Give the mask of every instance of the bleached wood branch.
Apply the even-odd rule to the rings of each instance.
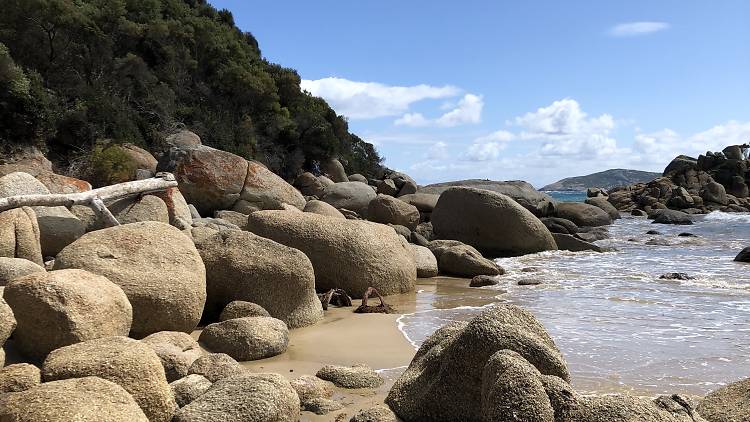
[[[92,207],[110,225],[120,225],[104,205],[104,201],[112,200],[135,195],[141,195],[165,190],[179,185],[171,173],[159,173],[153,178],[127,182],[78,193],[66,194],[47,194],[23,195],[0,198],[0,212],[23,206],[64,206],[68,208],[74,205],[84,205]]]

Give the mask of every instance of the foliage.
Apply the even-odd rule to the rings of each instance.
[[[105,146],[97,144],[93,149],[90,156],[87,161],[89,167],[87,172],[89,181],[95,186],[105,186],[124,182],[132,180],[138,166],[125,151],[117,145],[113,145]]]
[[[230,11],[217,10],[202,0],[5,0],[0,18],[0,40],[7,48],[0,48],[0,120],[0,141],[15,143],[45,142],[55,158],[63,160],[73,153],[92,149],[98,140],[109,139],[141,145],[157,151],[165,135],[183,126],[198,133],[206,144],[264,162],[287,179],[329,157],[339,157],[349,171],[370,175],[380,170],[381,159],[374,147],[349,132],[346,120],[334,112],[323,100],[300,90],[300,77],[295,71],[270,63],[263,58],[255,37],[236,28]]]

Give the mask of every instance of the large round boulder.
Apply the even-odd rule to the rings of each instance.
[[[700,194],[701,198],[706,202],[714,203],[722,205],[728,205],[728,198],[726,192],[726,190],[724,186],[714,181],[711,181],[704,187]]]
[[[130,331],[132,320],[132,308],[125,294],[120,287],[103,277],[83,270],[69,269],[55,271],[34,273],[14,280],[5,287],[4,298],[13,310],[18,324],[14,333],[15,347],[25,355],[38,359],[44,358],[51,351],[64,346],[98,338],[112,336],[126,336]]]
[[[388,195],[378,194],[376,198],[370,201],[367,213],[368,219],[377,223],[400,225],[406,227],[410,230],[414,230],[420,221],[420,216],[419,211],[416,207],[401,200]]]
[[[15,329],[17,324],[13,311],[0,294],[0,350],[2,350],[2,347],[6,340],[8,339]],[[0,363],[4,362],[3,359]]]
[[[239,361],[257,360],[278,355],[286,351],[288,344],[288,328],[283,321],[270,317],[245,317],[232,319],[208,325],[202,332],[199,339],[205,346],[215,352],[224,353]]]
[[[291,185],[285,181],[262,164],[256,161],[249,161],[247,177],[240,195],[240,199],[259,209],[281,209],[282,204],[286,204],[291,205],[301,210],[305,205],[305,200],[301,193]]]
[[[429,248],[412,244],[410,246],[414,253],[417,270],[417,277],[424,278],[436,277],[438,274],[438,263],[436,257]]]
[[[94,376],[116,383],[130,393],[151,422],[158,421],[170,421],[176,407],[171,389],[167,381],[159,358],[149,347],[139,341],[123,337],[106,337],[59,348],[49,354],[43,364],[42,373],[45,381],[51,381]]]
[[[472,188],[457,187],[449,189],[442,193],[432,213],[431,220],[435,234],[438,238],[457,240],[472,246],[484,254],[495,256],[519,255],[557,249],[555,243],[549,231],[539,219],[508,196],[490,191]]]
[[[491,260],[483,257],[480,252],[474,248],[459,241],[453,240],[437,240],[429,243],[428,247],[437,259],[439,271],[461,277],[473,277],[479,275],[487,275],[491,276],[504,274],[504,270]]]
[[[342,182],[349,182],[348,177],[342,164],[338,159],[331,159],[323,163],[322,169],[328,176],[332,180],[337,183]]]
[[[371,200],[376,197],[376,193],[369,185],[359,182],[341,182],[328,187],[320,199],[338,209],[346,209],[355,212],[361,216],[367,216],[368,207]]]
[[[557,217],[563,218],[571,221],[579,226],[588,226],[592,227],[601,226],[612,224],[612,217],[605,211],[597,206],[591,205],[586,203],[572,202],[561,202],[557,204]]]
[[[276,374],[245,374],[224,379],[217,382],[203,394],[177,412],[173,421],[178,422],[226,421],[261,422],[271,421],[278,422],[296,422],[300,414],[300,401],[297,394],[288,381],[283,376]]]
[[[375,287],[383,295],[397,294],[413,290],[416,277],[416,267],[413,255],[407,243],[391,228],[385,225],[363,221],[334,219],[309,213],[297,213],[282,211],[260,211],[250,215],[248,225],[252,231],[259,235],[300,250],[308,256],[315,271],[315,287],[322,291],[334,288],[343,288],[351,297],[361,297],[368,287]]]
[[[125,389],[115,383],[92,376],[45,383],[24,391],[0,395],[0,420],[23,422],[52,421],[143,422],[149,422],[149,420],[133,398]]]
[[[22,207],[0,212],[0,256],[5,257],[26,259],[40,265],[44,265],[40,243],[40,233],[35,211],[28,207]]]
[[[434,209],[439,199],[440,195],[436,194],[420,193],[415,193],[411,194],[402,195],[397,198],[414,206],[421,212],[427,213],[431,213]]]
[[[530,312],[516,306],[502,304],[486,310],[468,322],[456,322],[440,328],[423,343],[408,368],[395,383],[385,402],[404,420],[456,421],[482,421],[482,377],[485,366],[494,354],[504,349],[515,351],[542,374],[557,376],[565,380],[569,380],[569,373],[562,355],[544,328]]]
[[[158,166],[158,171],[167,171],[173,173],[179,185],[180,190],[189,203],[194,205],[202,215],[212,215],[214,210],[229,209],[239,198],[248,175],[248,162],[243,158],[234,154],[202,145],[192,146],[184,145],[172,147],[161,159]]]
[[[188,375],[190,368],[194,362],[204,354],[197,341],[188,334],[183,332],[163,331],[149,335],[140,341],[145,344],[155,352],[161,361],[168,382],[172,382]]]
[[[13,364],[0,368],[0,396],[4,393],[24,391],[33,388],[41,383],[41,373],[38,367],[27,363]]]
[[[201,375],[196,374],[192,374],[170,383],[176,402],[179,407],[184,407],[206,392],[212,385],[210,381]]]
[[[54,269],[78,268],[102,275],[123,289],[133,308],[133,320],[131,335],[138,338],[160,331],[176,331],[191,332],[200,320],[206,298],[206,274],[204,265],[192,241],[175,227],[157,222],[138,222],[90,232],[65,248],[55,259]]]
[[[144,195],[142,196],[124,198],[113,202],[112,204],[108,204],[108,208],[116,218],[120,224],[125,224],[146,221],[155,221],[170,224],[170,216],[168,208],[166,204],[160,197],[153,195]]]
[[[304,172],[296,178],[293,184],[304,196],[314,196],[318,197],[322,196],[325,190],[328,185],[320,178],[309,172]]]
[[[315,274],[309,258],[301,251],[249,232],[232,230],[217,232],[197,242],[197,247],[207,269],[207,297],[205,315],[210,318],[217,316],[226,305],[233,301],[238,300],[253,302],[267,310],[270,315],[283,321],[293,328],[309,325],[319,322],[323,317],[322,307],[315,291]],[[280,211],[272,211],[294,215],[313,215]],[[324,217],[316,216],[326,220],[339,221]]]
[[[666,209],[661,209],[654,212],[654,213],[650,216],[654,218],[653,223],[660,224],[690,225],[694,224],[693,223],[690,215],[681,211]]]
[[[85,233],[86,226],[66,208],[61,206],[52,207],[35,206],[34,209],[39,228],[41,249],[44,256],[55,256],[61,249],[75,240]],[[43,195],[51,193],[43,184],[31,175],[23,172],[15,172],[0,178],[0,198],[19,195]]]
[[[196,359],[189,369],[189,374],[197,374],[203,376],[213,383],[223,379],[232,377],[246,373],[246,369],[230,356],[224,353],[210,353]]]
[[[225,321],[230,319],[250,317],[270,317],[271,315],[264,308],[257,304],[250,302],[237,300],[239,301],[231,301],[222,311],[219,317],[219,321]]]
[[[4,257],[0,257],[0,286],[4,286],[14,279],[23,276],[34,273],[46,271],[43,267],[33,262],[26,259]]]

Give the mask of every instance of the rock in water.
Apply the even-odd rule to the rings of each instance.
[[[324,380],[329,381],[336,385],[336,387],[353,389],[360,388],[376,388],[384,383],[384,379],[367,365],[359,364],[351,367],[334,365],[326,365],[317,372],[316,376]]]
[[[199,339],[210,349],[216,352],[225,353],[239,361],[245,361],[261,359],[278,355],[286,351],[289,339],[287,326],[283,321],[269,317],[247,317],[232,319],[208,325],[202,332]]]
[[[515,351],[538,370],[541,374],[558,376],[564,380],[569,380],[568,370],[560,352],[544,328],[530,312],[513,305],[498,305],[483,312],[468,322],[456,322],[440,328],[423,343],[408,368],[396,382],[388,395],[386,402],[400,418],[407,420],[453,421],[482,421],[482,372],[493,354],[505,349]]]
[[[192,402],[178,411],[173,420],[175,422],[231,421],[254,422],[297,422],[300,412],[300,401],[295,391],[283,376],[276,374],[245,374],[218,381],[207,391]]]
[[[560,202],[557,207],[557,217],[563,218],[571,221],[579,226],[589,226],[594,227],[612,224],[612,219],[608,213],[602,209],[596,206],[584,203],[568,202]]]
[[[743,380],[730,384],[713,391],[703,398],[697,408],[699,414],[711,422],[725,422],[746,421],[750,420],[750,377]]]
[[[359,182],[340,182],[326,188],[325,192],[320,199],[338,209],[346,209],[355,212],[361,216],[367,216],[368,208],[370,201],[376,197],[376,193],[369,185]]]
[[[149,422],[149,420],[130,394],[117,384],[97,377],[84,377],[44,383],[37,387],[21,392],[0,395],[0,420],[19,421],[53,421],[142,422]]]
[[[549,231],[539,219],[508,196],[485,190],[470,188],[450,188],[441,195],[432,213],[431,220],[435,234],[438,238],[458,240],[474,247],[485,255],[498,256],[518,255],[556,249],[555,243]]]
[[[693,223],[689,215],[683,212],[679,211],[666,209],[658,210],[654,213],[654,219],[653,223],[662,224],[692,225]]]
[[[438,274],[438,265],[437,260],[433,253],[426,247],[415,245],[409,245],[414,253],[417,269],[417,277],[424,278],[436,277]]]
[[[587,198],[584,203],[595,206],[601,209],[606,212],[610,216],[612,220],[619,219],[621,218],[619,211],[608,201],[606,197],[600,197]]]
[[[741,251],[738,254],[734,259],[734,261],[739,262],[750,262],[750,247],[746,247]]]
[[[492,261],[483,257],[476,249],[459,241],[451,240],[437,240],[429,243],[428,247],[436,257],[440,271],[449,274],[465,277],[473,277],[479,275],[489,275],[491,276],[504,274],[504,270]]]
[[[127,336],[130,330],[132,321],[132,308],[126,296],[121,288],[104,277],[81,270],[70,269],[37,273],[15,279],[5,287],[4,297],[14,312],[18,324],[14,333],[15,346],[25,355],[41,360],[50,352],[61,347],[98,338],[112,336]]]
[[[585,251],[589,251],[602,252],[602,248],[596,245],[577,238],[569,234],[553,233],[553,236],[557,245],[559,250],[566,250],[576,252]]]
[[[235,300],[249,301],[258,304],[272,316],[286,322],[289,327],[294,328],[315,324],[323,319],[322,307],[316,295],[315,273],[309,259],[301,251],[266,238],[245,231],[220,231],[202,240],[196,240],[196,245],[206,267],[207,273],[207,299],[205,315],[211,318],[216,317],[226,305]],[[328,221],[340,221],[320,216],[315,216]],[[309,215],[288,212],[291,215]]]
[[[124,337],[106,337],[59,348],[50,353],[44,362],[42,373],[44,380],[49,381],[95,376],[116,383],[128,391],[151,421],[170,421],[176,406],[171,389],[168,384],[160,361],[156,354],[147,346],[138,341]]]
[[[413,255],[407,243],[388,226],[364,221],[334,219],[308,213],[296,213],[284,211],[259,211],[250,215],[248,225],[254,233],[280,243],[300,250],[308,256],[315,270],[315,287],[322,292],[334,288],[342,288],[354,298],[360,298],[369,287],[374,287],[383,295],[388,295],[412,291],[416,278],[416,267]]]
[[[485,275],[479,275],[472,278],[469,285],[471,287],[481,287],[493,285],[497,285],[498,281],[494,277]]]
[[[131,335],[138,338],[160,331],[176,331],[191,332],[200,320],[206,299],[206,274],[204,265],[192,241],[176,228],[166,224],[155,222],[138,222],[109,228],[88,233],[64,249],[55,259],[54,269],[78,268],[102,275],[123,289],[133,307],[133,320]]]
[[[379,194],[376,198],[370,201],[367,213],[369,220],[384,224],[391,224],[404,226],[410,230],[414,230],[420,221],[420,216],[419,211],[416,207],[396,198],[387,195]]]

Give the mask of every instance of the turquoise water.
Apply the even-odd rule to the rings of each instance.
[[[558,201],[565,202],[584,202],[587,197],[586,192],[572,191],[548,191],[544,193],[546,193],[554,199]]]

